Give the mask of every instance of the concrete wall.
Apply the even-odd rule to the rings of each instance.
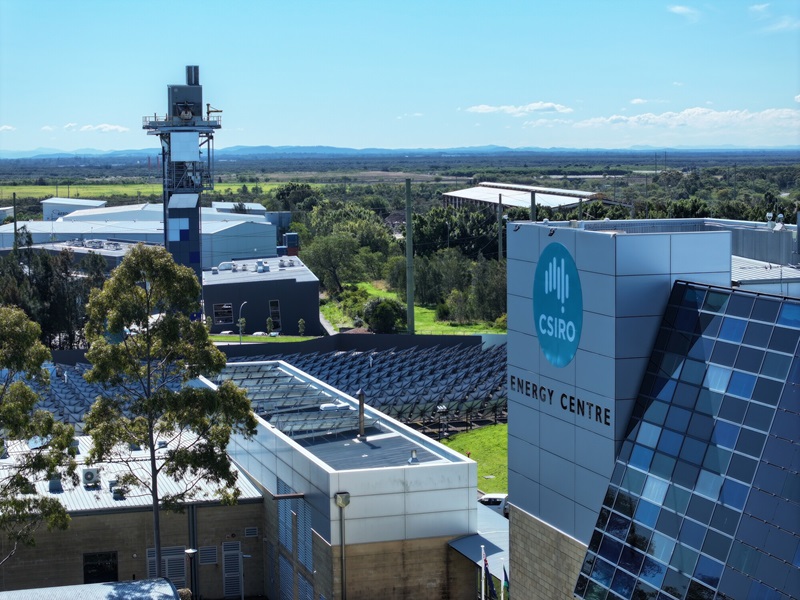
[[[572,600],[574,588],[587,547],[574,539],[564,535],[541,520],[518,509],[512,505],[510,515],[509,539],[510,545],[510,588],[514,598],[523,598],[527,600]]]
[[[50,531],[41,528],[36,534],[36,547],[19,547],[14,556],[0,568],[0,589],[5,590],[83,584],[83,558],[86,553],[117,551],[119,580],[142,579],[147,577],[147,549],[153,547],[152,511],[118,511],[73,516],[68,531]],[[245,561],[245,592],[249,595],[261,594],[264,580],[261,533],[265,528],[263,506],[260,502],[230,506],[199,506],[197,510],[197,546],[218,546],[218,561],[216,565],[197,566],[201,593],[206,599],[222,598],[222,543],[228,541],[241,541],[242,552],[254,557]],[[188,513],[181,514],[161,512],[162,547],[179,546],[190,547]],[[259,527],[259,537],[245,537],[245,527]],[[0,541],[0,552],[4,557],[9,549],[9,541],[3,537]]]
[[[475,565],[448,547],[448,537],[365,544],[347,545],[345,553],[347,593],[348,600],[406,600],[412,598],[424,598],[428,600],[474,600],[477,588]],[[333,546],[333,557],[335,574],[333,599],[341,599],[340,547]]]

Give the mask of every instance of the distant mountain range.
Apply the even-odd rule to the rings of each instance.
[[[615,153],[676,151],[689,152],[727,152],[800,151],[800,146],[791,146],[762,148],[726,146],[707,148],[678,146],[674,147],[634,146],[623,149],[612,149],[594,148],[588,149],[553,147],[549,148],[533,147],[512,148],[503,146],[492,145],[448,148],[424,148],[402,149],[368,148],[359,149],[327,146],[233,146],[215,150],[215,158],[220,159],[232,158],[238,156],[247,157],[268,156],[281,157],[394,156],[406,156],[485,155],[511,153],[557,153],[592,152]],[[157,148],[106,151],[88,148],[70,151],[48,148],[38,148],[30,151],[0,150],[0,159],[19,159],[32,158],[45,159],[79,157],[145,157],[160,154]]]

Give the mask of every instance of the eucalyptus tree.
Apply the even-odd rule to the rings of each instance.
[[[72,445],[74,431],[72,427],[57,421],[51,412],[35,408],[40,398],[33,386],[47,384],[48,374],[42,364],[50,359],[50,352],[40,341],[41,331],[39,326],[28,319],[24,311],[17,307],[0,306],[0,435],[0,457],[6,458],[0,468],[0,529],[9,540],[9,546],[0,558],[0,566],[12,557],[20,544],[35,545],[34,535],[39,526],[46,525],[48,529],[66,529],[70,520],[65,508],[57,499],[36,493],[35,484],[37,480],[60,480],[65,477],[75,479],[75,451]]]
[[[229,381],[218,386],[193,384],[202,375],[213,376],[225,366],[225,356],[211,342],[204,322],[199,317],[201,287],[192,269],[175,263],[167,249],[140,245],[133,247],[102,287],[92,291],[88,307],[88,322],[85,328],[89,349],[86,355],[92,366],[84,375],[88,382],[101,384],[105,391],[96,401],[85,418],[86,430],[93,438],[89,462],[118,462],[127,468],[117,483],[127,494],[138,493],[150,496],[153,512],[156,576],[162,576],[160,521],[160,509],[177,509],[196,494],[201,483],[215,485],[222,502],[237,501],[236,475],[226,449],[233,434],[240,434],[249,439],[255,432],[255,419],[245,393]],[[168,477],[181,485],[175,494],[161,494],[158,476]],[[148,467],[142,472],[134,455],[138,447],[146,452]]]

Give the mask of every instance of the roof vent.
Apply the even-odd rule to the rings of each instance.
[[[215,275],[219,273],[219,271],[218,267],[212,267],[211,270],[212,275]]]
[[[419,464],[419,460],[417,457],[417,450],[412,448],[411,452],[411,456],[407,461],[409,465]]]
[[[168,444],[167,441],[163,440],[158,440],[156,445],[157,447],[157,449],[162,449],[166,448]]]

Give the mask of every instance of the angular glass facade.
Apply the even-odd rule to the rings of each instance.
[[[784,599],[800,597],[800,353],[800,300],[677,281],[673,288],[631,420],[575,587],[575,596],[589,600],[618,599]]]

